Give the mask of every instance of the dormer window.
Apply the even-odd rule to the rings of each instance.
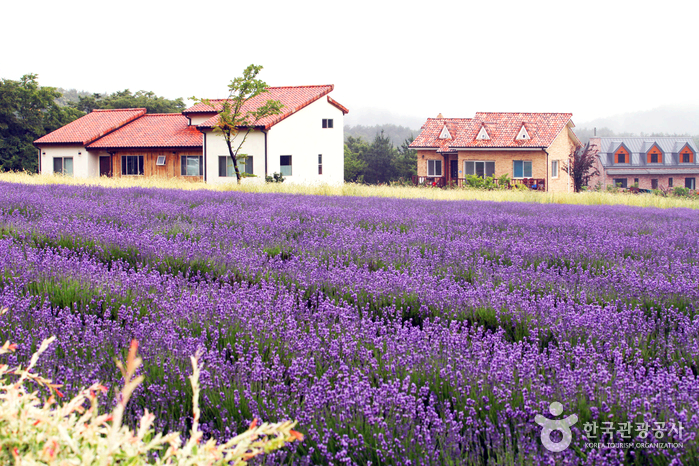
[[[651,149],[647,152],[647,163],[662,163],[663,161],[663,154],[656,144],[654,144]]]
[[[518,140],[527,140],[531,139],[524,125],[525,124],[523,124],[520,130],[515,139]]]
[[[625,163],[630,163],[630,158],[629,153],[626,149],[626,148],[622,146],[615,152],[614,160],[616,164]]]
[[[679,159],[680,163],[694,163],[694,153],[691,148],[685,146],[685,148],[681,151],[679,155]]]
[[[484,126],[482,126],[476,138],[476,140],[489,140],[490,138]]]
[[[444,125],[442,130],[439,136],[439,139],[451,139],[451,136],[449,131],[446,125]]]

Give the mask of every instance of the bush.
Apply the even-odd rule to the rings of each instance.
[[[273,175],[267,175],[264,180],[268,183],[273,183],[271,182],[277,183],[281,183],[285,180],[281,173],[274,172]]]
[[[678,197],[686,197],[690,195],[690,191],[688,188],[682,187],[675,187],[672,192],[672,195]]]
[[[286,443],[304,439],[303,435],[293,430],[296,422],[257,425],[256,419],[247,431],[220,445],[213,439],[203,442],[202,433],[198,428],[200,413],[198,402],[200,368],[197,356],[192,357],[193,374],[189,377],[193,391],[193,421],[189,439],[183,445],[178,432],[157,435],[152,428],[155,416],[146,410],[136,432],[121,424],[125,408],[132,393],[143,380],[143,376],[135,376],[142,360],[136,355],[137,343],[132,341],[126,365],[117,362],[125,382],[112,413],[98,414],[98,395],[108,390],[97,382],[67,402],[56,402],[56,396],[63,397],[56,384],[30,371],[56,337],[52,337],[43,341],[26,369],[11,369],[6,365],[0,366],[0,438],[0,464],[29,464],[56,465],[72,464],[187,465],[199,464],[216,465],[245,465],[250,458],[285,447]],[[51,394],[45,402],[38,397],[32,382],[49,389]],[[15,350],[17,346],[6,342],[0,349],[1,355]],[[19,376],[18,380],[14,382],[8,379]]]

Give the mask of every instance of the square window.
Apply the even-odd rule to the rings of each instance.
[[[161,155],[157,157],[156,164],[158,166],[164,166],[166,162],[166,157],[165,155]]]
[[[333,119],[322,119],[322,128],[326,128],[329,129],[333,128]]]
[[[513,178],[532,178],[532,162],[528,161],[514,160],[513,163]]]
[[[654,153],[655,154],[651,154],[650,161],[652,163],[658,163],[658,154]]]
[[[121,161],[122,175],[144,175],[143,160],[144,159],[143,155],[129,155],[127,156],[122,156]]]
[[[203,176],[203,156],[182,155],[181,158],[181,176]]]
[[[440,160],[428,160],[428,177],[441,177],[442,175],[442,161]]]
[[[281,155],[280,158],[280,172],[282,176],[292,176],[292,155]]]

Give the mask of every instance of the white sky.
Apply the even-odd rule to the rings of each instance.
[[[696,58],[699,2],[670,0],[661,2],[604,0],[562,1],[365,1],[220,1],[216,2],[127,0],[116,2],[36,0],[32,2],[3,2],[2,11],[0,78],[17,79],[29,72],[37,73],[41,85],[100,92],[149,90],[166,97],[224,97],[228,82],[251,63],[265,66],[260,76],[270,85],[335,84],[334,99],[358,113],[374,108],[404,117],[472,117],[476,111],[538,111],[571,112],[576,122],[665,105],[699,104]]]

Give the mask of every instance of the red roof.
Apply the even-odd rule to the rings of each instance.
[[[428,119],[417,138],[409,146],[413,148],[434,148],[441,152],[470,148],[544,148],[549,147],[557,136],[566,126],[572,117],[572,113],[500,113],[478,112],[473,119],[436,118]],[[520,131],[523,125],[530,139],[522,140],[515,139]],[[452,138],[446,139],[438,139],[445,124]],[[490,139],[477,140],[476,138],[482,127],[484,127]]]
[[[36,145],[45,144],[77,144],[86,145],[104,135],[132,121],[147,113],[145,108],[129,109],[96,110],[34,141]]]
[[[282,113],[266,117],[256,124],[267,129],[334,90],[334,85],[318,85],[312,86],[270,87],[267,92],[259,95],[245,103],[243,107],[243,112],[253,111],[262,105],[268,100],[278,100],[283,104]],[[220,110],[225,99],[211,99],[213,107],[200,103],[185,110],[182,114],[212,114],[211,118],[200,124],[199,128],[212,128],[218,120],[216,112]],[[347,114],[347,109],[334,101],[328,101],[331,103]]]
[[[88,146],[88,150],[98,149],[123,148],[203,148],[202,135],[194,126],[188,126],[189,120],[181,114],[147,114],[134,121],[99,139]]]

